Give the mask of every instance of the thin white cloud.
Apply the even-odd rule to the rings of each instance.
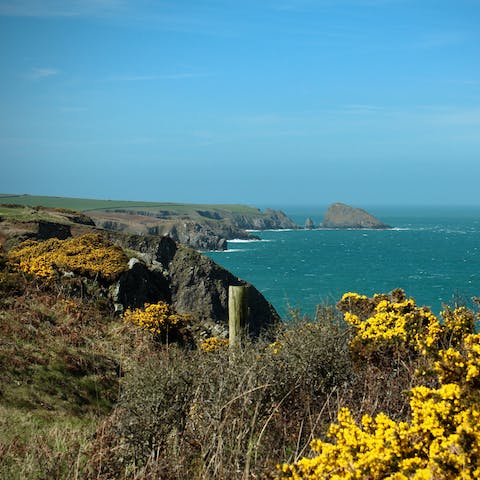
[[[58,75],[60,72],[58,69],[45,67],[41,67],[39,68],[33,68],[27,75],[28,78],[34,80],[39,80],[50,77]]]

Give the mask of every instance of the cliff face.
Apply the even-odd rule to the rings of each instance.
[[[180,246],[177,251],[169,266],[169,271],[171,282],[172,303],[179,312],[191,312],[202,320],[214,319],[228,329],[228,287],[240,285],[248,286],[249,310],[249,330],[252,335],[258,335],[263,328],[278,321],[278,315],[272,306],[254,286],[236,277],[226,270],[216,264],[210,259],[187,247]]]
[[[228,329],[228,286],[244,285],[249,287],[250,334],[257,335],[264,328],[279,321],[279,316],[272,306],[254,286],[238,278],[205,256],[186,246],[178,244],[168,237],[122,236],[115,240],[130,250],[136,250],[139,254],[140,262],[133,261],[129,271],[125,272],[119,280],[116,292],[116,300],[125,308],[129,306],[140,307],[146,302],[154,302],[164,300],[172,304],[179,313],[189,313],[201,322],[214,321],[225,334]]]
[[[241,229],[250,230],[279,229],[295,229],[299,227],[283,212],[278,210],[266,209],[264,213],[259,212],[258,216],[248,216],[237,214],[233,214],[230,218],[226,218],[223,220],[230,220],[234,226]]]
[[[355,208],[341,203],[333,203],[327,210],[324,216],[321,226],[324,228],[340,228],[338,229],[353,228],[380,229],[390,228],[390,226],[382,222],[364,210],[359,208]]]
[[[128,233],[154,235],[167,235],[174,240],[199,250],[223,250],[227,248],[227,241],[235,238],[248,239],[258,238],[245,230],[284,229],[298,228],[296,224],[282,212],[268,209],[264,212],[244,214],[225,211],[197,210],[192,214],[180,216],[174,213],[166,211],[153,215],[148,212],[138,211],[104,212],[92,212],[91,215],[96,225],[102,228]]]
[[[212,334],[226,334],[228,330],[228,286],[233,285],[247,285],[249,290],[250,334],[256,335],[263,329],[279,321],[279,316],[272,306],[255,287],[240,279],[215,263],[211,259],[186,246],[179,244],[168,236],[132,235],[116,231],[101,230],[84,223],[80,224],[73,222],[57,223],[54,216],[47,219],[45,211],[40,218],[29,210],[25,216],[25,220],[0,217],[0,238],[7,247],[27,239],[43,240],[53,237],[61,239],[93,232],[99,233],[123,248],[130,255],[129,269],[123,273],[117,281],[108,286],[108,293],[117,311],[130,307],[142,307],[146,303],[155,303],[160,300],[171,303],[177,312],[191,314],[198,325],[203,329],[207,325]]]
[[[69,222],[81,224],[87,223],[101,228],[130,234],[153,235],[167,235],[175,240],[198,250],[223,250],[227,248],[227,240],[238,238],[245,239],[256,239],[248,230],[281,229],[294,229],[299,227],[282,212],[270,209],[263,212],[257,208],[243,205],[193,204],[157,202],[116,201],[59,197],[41,197],[26,195],[0,195],[0,200],[7,203],[0,205],[0,218],[2,213],[2,207],[32,208],[32,205],[49,205],[49,208],[41,207],[33,207],[33,209],[54,210],[65,217],[69,215]],[[77,209],[70,210],[64,207]]]
[[[98,227],[128,234],[162,236],[168,236],[178,242],[189,246],[196,249],[205,251],[212,250],[224,250],[228,247],[226,238],[230,238],[230,232],[225,229],[221,229],[213,230],[207,222],[203,224],[189,220],[169,220],[152,222],[132,219],[128,214],[122,214],[127,218],[123,218],[118,213],[110,218],[108,214],[92,214]],[[238,234],[244,236],[240,238],[251,238],[245,231]]]

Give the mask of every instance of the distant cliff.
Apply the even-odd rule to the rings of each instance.
[[[264,213],[257,209],[250,209],[244,212],[229,211],[226,209],[196,210],[180,214],[174,211],[165,210],[154,214],[144,211],[122,209],[114,211],[101,211],[89,212],[96,225],[103,228],[132,234],[167,235],[174,240],[199,250],[223,250],[227,248],[227,240],[238,238],[245,239],[252,239],[259,238],[246,231],[249,230],[282,229],[293,229],[298,227],[286,214],[280,211],[267,209]]]
[[[391,228],[390,226],[384,223],[369,213],[362,209],[349,206],[342,203],[335,203],[330,205],[325,214],[321,226],[323,228],[336,228],[341,229],[354,228],[377,229],[382,229]]]
[[[4,194],[0,194],[0,203],[31,207],[41,205],[66,212],[76,211],[80,219],[86,215],[92,219],[97,227],[124,233],[144,235],[167,235],[174,240],[198,250],[223,250],[227,248],[227,241],[235,238],[248,239],[258,238],[245,230],[286,229],[299,228],[284,212],[268,209],[263,212],[255,207],[233,204],[196,204],[161,202],[85,199],[61,197]]]

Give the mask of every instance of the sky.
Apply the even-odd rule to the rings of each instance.
[[[356,205],[480,205],[480,0],[0,0],[0,192],[89,198],[206,203],[239,203],[251,205],[324,204],[339,201]]]

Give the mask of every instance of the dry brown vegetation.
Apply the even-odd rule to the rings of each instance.
[[[415,384],[433,382],[428,376],[420,378],[414,372],[425,370],[421,356],[409,354],[398,356],[388,349],[367,360],[352,355],[349,345],[353,332],[334,307],[319,307],[315,319],[307,319],[293,312],[291,322],[276,326],[266,337],[245,343],[240,349],[229,350],[221,343],[208,351],[197,348],[190,342],[168,344],[150,333],[111,315],[112,310],[96,281],[76,277],[48,283],[10,269],[0,256],[0,478],[17,479],[227,479],[272,478],[278,463],[295,461],[308,453],[311,439],[322,438],[342,407],[348,406],[357,420],[365,413],[372,415],[383,412],[396,420],[409,420],[408,391]]]

